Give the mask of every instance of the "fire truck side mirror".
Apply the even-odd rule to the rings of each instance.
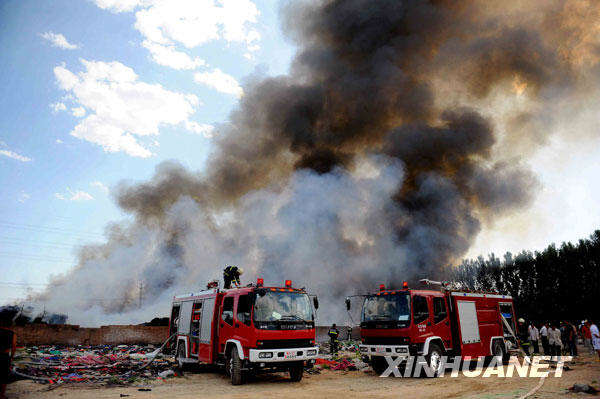
[[[313,297],[313,304],[315,309],[318,309],[319,308],[319,304],[318,299],[315,295],[315,297]]]
[[[348,312],[349,311],[351,310],[351,302],[350,298],[346,298],[345,301],[346,307]]]

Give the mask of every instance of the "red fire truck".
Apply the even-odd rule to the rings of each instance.
[[[257,283],[246,287],[221,290],[217,287],[200,292],[174,296],[170,320],[170,336],[175,336],[173,343],[178,363],[181,368],[190,363],[199,363],[223,366],[233,385],[242,384],[245,375],[250,372],[271,371],[289,371],[292,381],[298,381],[302,379],[305,362],[314,363],[318,353],[318,348],[315,344],[315,326],[314,309],[318,309],[318,300],[314,296],[312,306],[308,294],[304,289],[293,288],[291,280],[285,280],[285,287],[265,287],[263,279],[258,278]]]
[[[382,283],[379,288],[379,292],[365,295],[361,315],[360,333],[362,343],[359,347],[362,355],[368,358],[374,370],[380,375],[387,367],[386,356],[408,358],[412,356],[423,356],[436,377],[441,371],[441,356],[459,356],[463,357],[498,356],[506,357],[510,349],[516,347],[515,337],[516,327],[512,297],[493,293],[477,293],[456,291],[446,288],[447,283],[434,282],[426,279],[420,282],[441,286],[441,291],[409,289],[407,282],[403,282],[403,288],[398,290],[386,290]],[[350,299],[346,298],[346,306],[350,311]]]

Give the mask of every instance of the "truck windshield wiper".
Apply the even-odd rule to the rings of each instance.
[[[382,315],[380,316],[374,316],[373,319],[376,320],[382,320],[391,321],[390,315]]]
[[[284,319],[298,320],[299,321],[307,322],[309,321],[305,320],[298,316],[294,315],[285,315],[281,317],[282,321]]]

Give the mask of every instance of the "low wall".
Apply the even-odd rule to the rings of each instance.
[[[23,326],[15,326],[11,328],[17,334],[17,343],[19,346],[26,345],[67,345],[71,346],[80,345],[94,345],[109,344],[113,345],[122,344],[161,344],[168,338],[168,327],[162,326],[116,325],[102,326],[98,328],[83,328],[77,325],[60,325],[31,324]]]

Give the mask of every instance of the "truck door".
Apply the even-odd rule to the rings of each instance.
[[[252,303],[248,294],[244,295],[240,295],[238,298],[234,321],[235,339],[239,340],[243,348],[247,348],[254,345],[254,337],[251,318]]]
[[[433,309],[433,334],[440,337],[444,343],[446,349],[451,348],[452,346],[452,338],[450,325],[449,320],[449,316],[448,309],[445,297],[432,297]]]
[[[224,353],[225,349],[225,345],[227,340],[232,338],[234,334],[234,329],[233,325],[234,321],[234,296],[229,296],[224,298],[220,314],[219,327],[219,352]]]
[[[432,324],[430,318],[430,313],[427,297],[419,295],[413,295],[413,327],[414,335],[416,339],[416,343],[424,343],[427,337],[432,336]]]

